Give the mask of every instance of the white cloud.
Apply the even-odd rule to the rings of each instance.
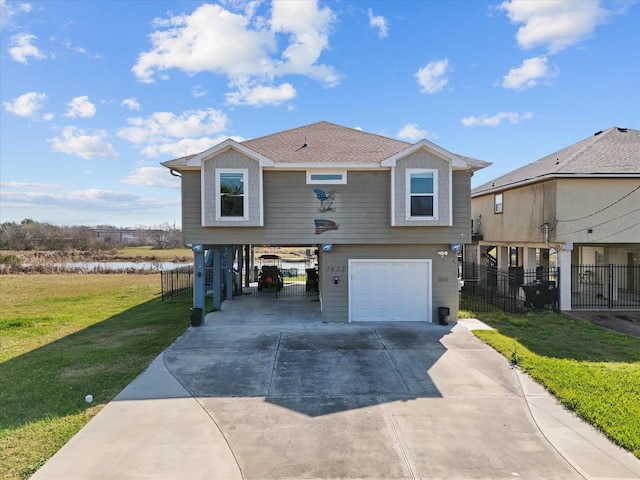
[[[550,53],[556,53],[589,37],[594,31],[597,25],[607,20],[612,14],[620,13],[624,10],[616,12],[602,8],[599,0],[547,0],[541,1],[519,0],[503,1],[499,8],[505,11],[512,22],[523,25],[518,29],[516,39],[521,48],[530,49],[539,46],[545,46]]]
[[[179,115],[169,112],[155,112],[148,118],[136,117],[127,119],[130,126],[119,130],[117,135],[133,143],[139,144],[146,143],[167,143],[173,141],[173,139],[188,138],[219,133],[226,130],[228,119],[224,113],[214,109],[186,111]]]
[[[533,114],[530,112],[526,112],[522,114],[514,112],[502,112],[490,117],[486,115],[478,116],[480,117],[472,116],[466,117],[461,120],[462,124],[467,127],[484,126],[499,126],[503,120],[507,120],[514,124],[523,120],[527,120],[533,118]]]
[[[24,189],[13,189],[4,188],[0,190],[0,202],[6,217],[23,218],[36,218],[40,221],[48,221],[58,224],[69,224],[69,219],[73,219],[73,224],[95,224],[100,223],[137,224],[140,218],[144,218],[150,223],[159,223],[166,222],[168,218],[180,218],[180,199],[178,191],[174,190],[176,195],[170,194],[156,198],[118,190],[106,190],[93,188],[79,189],[63,186],[57,186],[53,189],[43,184],[42,188],[33,187],[30,192]],[[166,174],[170,176],[169,172],[165,169]]]
[[[33,92],[28,92],[18,97],[11,102],[4,102],[5,109],[10,112],[23,117],[32,117],[43,107],[42,103],[46,100],[47,96],[45,93]]]
[[[119,154],[113,148],[109,143],[105,141],[106,136],[106,132],[102,131],[98,131],[93,134],[88,134],[83,130],[76,127],[65,127],[62,133],[61,137],[55,137],[50,140],[52,143],[52,151],[62,153],[76,155],[86,160],[94,158],[111,158],[109,159],[119,158]]]
[[[130,185],[152,187],[159,187],[180,189],[180,180],[176,177],[170,174],[170,171],[164,167],[139,167],[121,182]]]
[[[8,182],[0,182],[0,187],[7,188],[16,188],[39,189],[56,189],[61,188],[61,185],[55,184],[42,183],[34,182],[24,182],[10,181]]]
[[[87,50],[82,47],[78,47],[73,45],[70,40],[66,40],[62,42],[64,43],[63,44],[68,50],[83,54],[87,54]]]
[[[398,138],[415,142],[424,139],[428,134],[428,131],[419,129],[417,123],[411,123],[404,125],[400,130],[397,135]]]
[[[230,92],[226,94],[228,104],[235,105],[251,105],[255,106],[272,105],[272,106],[279,105],[292,99],[296,96],[296,90],[289,82],[276,87],[272,86],[263,86],[259,85],[252,88],[245,85],[239,85],[237,92]]]
[[[26,2],[20,3],[9,2],[5,0],[0,0],[0,29],[3,29],[11,24],[12,24],[13,17],[19,13],[29,13],[32,9],[32,5]]]
[[[130,110],[134,110],[139,111],[141,108],[141,106],[136,98],[132,97],[126,99],[121,102],[121,105],[124,106],[128,107]]]
[[[90,118],[94,116],[96,112],[96,106],[91,102],[89,100],[88,96],[80,96],[72,99],[67,105],[67,111],[64,115],[65,117],[74,118],[79,117]]]
[[[198,98],[205,96],[206,96],[207,92],[201,85],[195,85],[192,89],[192,93],[193,97]]]
[[[142,150],[142,154],[148,157],[170,156],[172,158],[176,158],[186,156],[198,152],[202,152],[223,141],[230,137],[222,135],[212,138],[208,137],[196,138],[188,138],[173,142],[149,145]],[[231,137],[237,141],[243,141],[242,137]]]
[[[68,189],[58,193],[52,193],[47,191],[39,192],[3,192],[2,198],[3,202],[13,207],[36,206],[40,208],[67,208],[72,207],[79,208],[83,210],[94,208],[106,209],[111,208],[117,208],[118,205],[124,208],[130,207],[132,203],[137,201],[141,198],[137,195],[126,192],[90,188],[92,189]]]
[[[10,56],[16,61],[27,65],[29,57],[31,57],[36,60],[45,59],[46,57],[36,46],[31,44],[38,38],[35,35],[26,33],[20,33],[10,37],[10,46],[8,49]]]
[[[154,21],[155,30],[150,36],[151,50],[140,53],[132,71],[141,82],[153,82],[156,75],[171,69],[178,69],[190,74],[209,72],[226,76],[231,86],[240,89],[256,90],[258,86],[271,84],[276,77],[289,74],[303,75],[320,81],[329,86],[335,86],[341,80],[332,67],[316,63],[322,53],[327,48],[330,28],[336,19],[329,7],[319,8],[316,1],[299,2],[272,2],[270,19],[255,16],[256,3],[249,7],[246,3],[244,13],[234,13],[216,4],[206,4],[199,7],[189,15],[178,15]],[[230,6],[238,6],[236,2],[230,2]]]
[[[557,72],[549,72],[547,57],[534,57],[529,59],[524,60],[521,66],[510,70],[503,78],[502,86],[509,89],[520,90],[536,86],[539,80],[545,78],[549,78],[557,75]]]
[[[323,82],[328,86],[334,86],[338,84],[340,79],[331,66],[315,64],[324,49],[328,48],[328,38],[331,26],[335,21],[335,14],[327,7],[319,9],[317,0],[312,1],[294,2],[272,1],[271,33],[281,33],[289,36],[289,44],[281,55],[287,61],[283,62],[278,61],[275,66],[275,74],[302,74]]]
[[[443,59],[428,63],[425,67],[419,69],[415,76],[417,78],[421,93],[425,93],[430,94],[435,93],[443,89],[447,85],[448,81],[446,75],[449,70],[449,63],[448,59]]]
[[[378,30],[378,34],[379,38],[384,38],[388,36],[388,26],[386,18],[382,16],[374,16],[372,9],[368,10],[369,23],[370,27]]]

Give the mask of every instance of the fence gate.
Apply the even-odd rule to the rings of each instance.
[[[640,309],[640,265],[633,265],[599,264],[597,265],[572,265],[571,269],[572,289],[572,309]]]
[[[244,275],[234,272],[233,297],[235,301],[245,298],[304,299],[317,299],[319,295],[318,288],[318,274],[316,268],[284,268],[272,269],[264,266],[256,269],[250,275],[248,286]]]

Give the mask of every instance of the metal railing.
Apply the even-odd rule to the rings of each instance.
[[[600,265],[572,265],[571,269],[572,289],[572,309],[640,309],[640,265],[598,264]]]
[[[172,270],[161,271],[161,280],[162,300],[173,298],[190,298],[193,294],[193,266],[188,266]]]
[[[559,301],[558,294],[559,277],[560,273],[558,268],[547,268],[525,269],[521,267],[511,267],[507,270],[500,270],[494,266],[488,266],[465,262],[462,267],[463,285],[461,289],[461,305],[465,308],[481,311],[490,311],[503,310],[511,313],[532,310],[558,310]]]

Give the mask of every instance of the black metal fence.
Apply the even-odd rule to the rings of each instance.
[[[261,297],[286,298],[300,298],[317,299],[319,295],[318,282],[318,274],[316,268],[309,268],[302,273],[295,269],[289,269],[279,270],[279,274],[269,277],[256,274],[255,278],[250,278],[249,286],[245,286],[245,277],[234,270],[232,276],[233,299],[238,300],[248,296]],[[162,299],[181,298],[189,298],[193,296],[193,287],[194,277],[193,266],[161,272],[161,281]],[[205,268],[205,284],[206,294],[210,296],[213,282],[213,268]],[[223,300],[226,296],[227,278],[226,272],[222,271],[220,275]]]
[[[188,266],[172,270],[161,271],[161,282],[162,298],[163,300],[173,298],[188,298],[193,296],[193,267]]]
[[[511,313],[532,310],[558,310],[558,289],[560,272],[558,268],[547,268],[525,269],[521,267],[511,267],[507,270],[500,270],[494,266],[486,266],[467,262],[462,265],[461,307],[478,311],[492,311],[503,310]]]
[[[572,281],[572,309],[640,309],[640,265],[621,265],[611,264],[601,265],[572,265],[571,269]]]
[[[246,284],[246,278],[234,271],[233,282],[233,289],[234,299],[241,299],[251,297],[265,297],[289,299],[318,299],[318,274],[316,268],[309,268],[302,270],[292,268],[290,269],[263,269],[254,271],[248,286]],[[223,281],[223,289],[226,288]]]

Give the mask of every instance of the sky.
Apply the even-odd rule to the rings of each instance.
[[[613,126],[640,130],[640,2],[627,0],[386,1],[364,0],[323,1],[303,0],[261,1],[235,0],[205,1],[105,0],[0,0],[0,223],[29,219],[59,225],[112,225],[118,227],[180,226],[180,182],[160,162],[203,151],[230,137],[242,141],[321,121],[325,121],[414,143],[424,138],[451,152],[493,163],[473,175],[474,187]]]

